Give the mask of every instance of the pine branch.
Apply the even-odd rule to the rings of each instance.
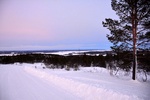
[[[131,46],[133,46],[133,44],[127,42],[127,41],[123,41],[126,43]]]
[[[141,30],[136,33],[139,34],[144,31],[147,30],[143,28],[142,30],[141,28]]]
[[[143,44],[144,43],[150,42],[150,39],[143,41],[142,42],[137,44],[137,46],[139,46]]]

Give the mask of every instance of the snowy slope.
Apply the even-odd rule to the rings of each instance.
[[[61,77],[63,76],[64,77],[68,79],[72,79],[72,80],[81,82],[86,84],[91,85],[98,88],[104,89],[108,91],[112,91],[118,93],[124,94],[132,97],[137,96],[139,98],[143,98],[145,100],[150,100],[150,82],[143,82],[135,81],[131,80],[131,77],[127,77],[123,78],[122,77],[110,76],[109,71],[103,68],[82,68],[81,71],[76,72],[72,71],[66,72],[68,71],[61,72],[63,71],[58,70],[52,71],[49,73],[53,73]]]
[[[22,66],[12,65],[0,65],[0,100],[79,100],[81,99],[77,97],[70,93],[65,91],[54,85],[50,83],[45,82],[45,81],[40,79],[40,78],[32,76],[33,75],[28,74],[24,71]]]
[[[36,64],[24,64],[4,65],[0,65],[0,100],[51,100],[49,99],[58,100],[111,100],[149,100],[150,92],[149,93],[150,88],[150,84],[149,82],[145,82],[133,81],[130,79],[123,79],[112,76],[110,76],[108,70],[107,70],[103,68],[88,68],[90,67],[84,68],[80,68],[80,71],[66,71],[62,69],[42,69],[43,66],[44,68],[44,64],[38,63]]]

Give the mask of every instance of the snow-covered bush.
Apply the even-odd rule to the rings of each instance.
[[[75,71],[79,70],[79,66],[76,64],[75,63],[73,69],[74,67],[74,71]]]
[[[67,64],[65,67],[65,70],[70,71],[70,68]]]

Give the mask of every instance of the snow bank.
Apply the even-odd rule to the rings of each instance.
[[[62,78],[62,77],[50,74],[43,71],[42,70],[29,67],[25,67],[25,69],[24,69],[26,72],[35,76],[43,79],[50,83],[52,83],[57,86],[69,92],[70,92],[75,95],[84,99],[85,100],[141,100],[138,97],[134,96],[130,96],[119,93],[109,90],[95,87],[84,83],[79,83],[81,82],[74,81],[70,79]]]
[[[80,71],[81,70],[84,72],[99,73],[109,73],[109,72],[106,68],[98,67],[80,67]]]

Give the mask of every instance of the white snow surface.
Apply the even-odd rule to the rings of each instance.
[[[58,52],[54,52],[46,53],[44,54],[49,54],[62,55],[69,55],[70,54],[75,55],[79,55],[81,53],[85,53],[89,51],[60,51]]]
[[[148,80],[147,82],[135,81],[132,80],[128,77],[125,78],[113,76],[110,75],[108,70],[104,68],[94,67],[82,67],[81,66],[80,71],[67,71],[63,69],[44,69],[42,68],[46,66],[43,63],[27,64],[24,63],[22,64],[17,63],[15,64],[0,65],[0,100],[150,100],[150,83]]]

